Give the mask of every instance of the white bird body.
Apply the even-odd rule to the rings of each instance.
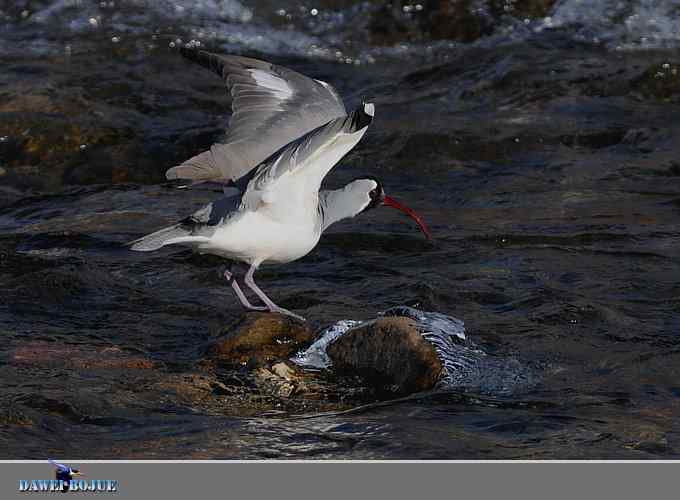
[[[300,219],[286,214],[275,207],[265,205],[254,211],[244,212],[229,223],[219,227],[211,238],[196,245],[196,250],[200,253],[207,253],[257,266],[263,263],[282,264],[296,260],[308,254],[317,244],[321,236],[321,232],[317,217],[307,217]],[[313,214],[317,214],[314,206]]]
[[[334,223],[380,205],[388,205],[400,209],[415,219],[428,237],[426,227],[413,212],[385,195],[378,180],[374,178],[357,179],[340,190],[320,192],[322,181],[329,172],[363,137],[374,116],[374,104],[365,103],[348,115],[336,91],[327,83],[311,79],[290,70],[252,59],[183,50],[184,55],[219,73],[225,80],[233,98],[233,111],[226,144],[215,144],[210,149],[169,170],[166,175],[170,179],[219,180],[235,187],[238,194],[222,197],[175,225],[155,232],[130,243],[132,250],[149,251],[173,244],[188,245],[196,251],[246,263],[251,267],[244,280],[267,307],[252,306],[229,271],[225,275],[244,306],[250,309],[275,311],[300,317],[274,304],[254,283],[253,273],[263,263],[283,264],[299,259],[310,252],[317,244],[324,230]]]

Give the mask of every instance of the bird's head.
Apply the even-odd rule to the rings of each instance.
[[[358,208],[357,215],[370,209],[382,206],[388,206],[400,210],[415,221],[427,239],[431,239],[430,233],[427,227],[420,217],[411,209],[385,194],[382,184],[376,177],[369,176],[356,179],[347,185],[346,189],[350,190]]]

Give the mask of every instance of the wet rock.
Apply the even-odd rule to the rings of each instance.
[[[627,145],[632,149],[644,153],[651,153],[666,139],[664,131],[657,128],[639,127],[628,129],[621,140],[621,144]]]
[[[430,8],[427,15],[421,19],[420,26],[434,39],[443,39],[464,42],[470,42],[491,33],[493,29],[490,19],[473,9],[472,0],[455,1],[445,0],[430,1]]]
[[[257,367],[287,358],[305,344],[310,343],[314,337],[314,332],[307,324],[283,315],[268,313],[249,313],[234,325],[226,328],[223,336],[219,338],[207,349],[206,359],[222,366],[240,366],[247,365]]]
[[[78,403],[83,401],[86,398],[80,398],[85,394],[78,394],[77,400],[65,398],[63,393],[54,392],[47,395],[39,393],[26,393],[17,398],[16,402],[19,407],[27,408],[33,411],[37,411],[41,413],[59,416],[73,423],[80,422],[83,420],[84,414]]]
[[[116,346],[92,349],[87,349],[81,346],[66,345],[54,342],[34,341],[18,347],[13,350],[10,359],[13,364],[25,364],[45,366],[61,366],[78,369],[151,369],[155,366],[154,362],[143,356],[127,353]]]
[[[299,377],[296,376],[296,369],[284,362],[280,362],[272,366],[271,371],[279,377],[289,381]]]
[[[465,0],[457,2],[442,0],[431,0],[422,4],[422,9],[416,11],[410,3],[405,1],[386,4],[375,11],[368,26],[372,43],[378,45],[390,45],[405,41],[420,41],[426,39],[445,39],[463,42],[469,42],[488,34],[493,30],[489,20],[476,14],[470,9],[472,0]]]
[[[0,427],[7,426],[13,426],[28,427],[33,425],[33,420],[27,415],[22,411],[16,408],[10,407],[0,409]]]
[[[287,398],[293,396],[297,391],[301,377],[297,376],[294,370],[285,363],[281,362],[274,365],[270,368],[261,368],[256,371],[256,375],[259,385],[263,388],[268,389],[268,393]]]
[[[556,0],[493,0],[483,3],[472,0],[428,0],[416,3],[406,0],[385,4],[374,11],[368,26],[372,43],[379,45],[391,45],[403,41],[442,40],[450,40],[467,43],[491,34],[503,16],[511,16],[522,20],[545,17],[549,14]]]
[[[154,369],[155,363],[149,359],[142,356],[127,354],[117,347],[109,347],[100,350],[88,356],[81,356],[76,358],[71,361],[73,367],[79,369]]]
[[[216,415],[234,415],[247,417],[266,414],[299,413],[310,411],[330,411],[348,408],[342,397],[352,391],[343,391],[341,396],[338,388],[286,363],[278,363],[270,367],[261,367],[247,373],[240,373],[219,369],[215,373],[203,372],[192,372],[170,373],[158,371],[149,373],[147,380],[141,380],[135,389],[136,398],[146,401],[153,401],[171,407],[182,407],[205,414]]]
[[[490,11],[496,16],[511,15],[520,18],[539,18],[548,16],[557,0],[492,0],[489,4]]]
[[[442,371],[442,364],[433,345],[424,338],[413,320],[405,317],[385,317],[349,330],[328,347],[327,352],[336,371],[341,374],[362,376],[367,383],[377,388],[385,388],[391,391],[401,393],[417,392],[433,388],[437,382]]]
[[[5,137],[0,149],[15,153],[10,156],[10,166],[25,163],[38,166],[47,163],[50,167],[80,152],[81,145],[102,141],[111,142],[117,138],[113,130],[103,128],[89,116],[76,116],[80,112],[93,107],[93,103],[77,99],[65,99],[60,96],[49,96],[33,89],[22,92],[16,88],[8,88],[8,95],[14,94],[14,98],[7,100],[0,100],[0,136]]]
[[[680,101],[680,64],[664,63],[659,63],[651,66],[639,77],[632,82],[632,89],[647,98],[651,98],[667,102],[676,102]]]
[[[138,124],[124,119],[115,106],[110,106],[104,99],[84,96],[67,90],[47,91],[36,82],[32,88],[8,86],[0,97],[0,157],[4,158],[8,181],[13,184],[42,190],[56,188],[64,184],[118,183],[127,182],[159,182],[163,175],[158,171],[156,162],[169,160],[155,151],[146,150]],[[62,81],[49,85],[66,89],[73,88],[71,84]]]
[[[280,362],[268,367],[262,367],[253,372],[255,386],[260,393],[276,398],[279,403],[283,402],[290,407],[291,405],[304,408],[318,407],[320,405],[327,410],[335,410],[352,400],[359,400],[370,390],[360,386],[355,387],[347,384],[337,384],[337,380],[328,380],[326,372],[310,371],[289,362]]]
[[[179,374],[168,374],[164,376],[163,380],[153,384],[148,388],[154,391],[164,393],[164,397],[183,404],[188,404],[192,406],[200,405],[203,401],[211,401],[215,396],[219,396],[231,393],[228,386],[217,380],[214,376],[197,373],[183,373]]]

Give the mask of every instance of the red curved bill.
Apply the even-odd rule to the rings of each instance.
[[[392,207],[398,209],[406,214],[416,222],[421,230],[428,240],[432,239],[431,235],[426,225],[422,220],[413,210],[398,202],[392,198],[388,196],[384,196],[383,201],[383,205]]]

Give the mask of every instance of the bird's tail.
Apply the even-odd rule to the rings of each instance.
[[[166,245],[177,243],[181,243],[195,240],[196,238],[191,236],[191,231],[181,223],[170,226],[127,243],[126,246],[135,251],[154,251]]]

